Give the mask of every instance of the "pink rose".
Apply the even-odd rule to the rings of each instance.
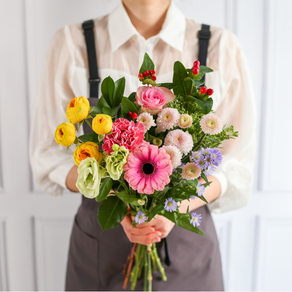
[[[142,107],[141,112],[147,111],[148,112],[153,115],[155,115],[159,113],[164,107],[167,102],[173,101],[175,97],[173,93],[168,89],[163,87],[158,87],[142,86],[137,89],[136,96],[136,103]]]

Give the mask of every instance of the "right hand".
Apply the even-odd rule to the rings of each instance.
[[[151,246],[153,242],[160,242],[161,240],[161,233],[160,231],[156,231],[153,227],[149,226],[141,227],[133,227],[132,224],[131,215],[127,214],[121,223],[125,233],[127,236],[130,242],[145,245]]]

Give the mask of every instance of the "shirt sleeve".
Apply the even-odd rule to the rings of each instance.
[[[253,179],[253,167],[255,158],[256,146],[256,125],[255,102],[250,73],[246,59],[235,35],[225,30],[222,35],[219,48],[219,65],[221,99],[218,107],[216,113],[227,127],[234,125],[235,131],[239,131],[239,135],[237,138],[224,141],[222,147],[223,162],[214,174],[221,184],[221,196],[209,205],[210,210],[214,213],[221,213],[243,207],[248,203],[252,189]]]
[[[73,47],[70,35],[69,27],[67,26],[59,30],[52,39],[43,70],[40,78],[34,103],[34,108],[32,118],[30,140],[30,159],[34,180],[46,193],[56,196],[60,196],[66,186],[66,178],[69,171],[74,165],[74,161],[71,148],[67,152],[65,147],[57,144],[54,139],[54,134],[57,126],[66,121],[66,109],[69,102],[74,96],[71,85],[71,83],[74,67]]]

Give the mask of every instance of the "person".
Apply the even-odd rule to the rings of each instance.
[[[239,132],[239,138],[224,142],[223,163],[209,179],[212,183],[206,190],[204,195],[209,202],[207,207],[201,199],[183,202],[179,210],[185,212],[189,203],[190,209],[202,214],[201,230],[206,234],[205,238],[176,226],[162,216],[158,216],[150,222],[133,228],[128,214],[117,228],[102,232],[96,218],[99,203],[84,197],[75,218],[71,236],[66,279],[66,290],[121,290],[124,278],[121,271],[134,242],[145,244],[156,242],[163,262],[166,255],[160,239],[167,237],[171,266],[164,265],[169,281],[163,282],[159,275],[154,274],[153,290],[224,290],[218,241],[210,212],[221,213],[245,206],[249,199],[252,183],[252,172],[255,148],[255,113],[252,87],[246,59],[235,36],[227,30],[211,26],[211,38],[209,42],[207,65],[215,71],[206,76],[206,85],[214,90],[214,108],[226,125],[233,124]],[[109,14],[94,20],[95,24],[96,49],[100,76],[102,80],[109,75],[116,80],[124,76],[126,80],[125,95],[127,96],[141,85],[137,77],[145,51],[149,54],[156,66],[157,82],[171,82],[173,72],[173,63],[179,59],[189,69],[198,57],[198,34],[201,24],[184,16],[171,0],[122,0],[115,10]],[[66,188],[76,193],[77,168],[74,163],[72,154],[54,141],[54,131],[57,126],[66,120],[66,108],[70,100],[74,97],[88,94],[88,65],[85,41],[81,24],[66,25],[56,33],[51,43],[44,70],[38,88],[33,117],[30,145],[30,157],[35,181],[48,193],[59,197]],[[137,289],[142,289],[142,282],[138,280]],[[79,128],[78,135],[83,134],[83,129]]]

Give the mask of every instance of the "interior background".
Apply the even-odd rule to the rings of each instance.
[[[291,210],[292,200],[291,171],[292,157],[290,149],[292,140],[290,133],[291,125],[290,73],[292,62],[290,55],[292,50],[291,18],[292,0],[174,0],[184,14],[199,21],[213,25],[227,28],[237,35],[248,59],[256,95],[258,119],[258,154],[256,163],[254,191],[249,206],[240,210],[214,216],[221,247],[226,290],[292,290],[291,272],[292,268],[292,217]],[[62,290],[64,286],[65,268],[72,220],[81,199],[79,194],[67,193],[59,200],[44,193],[33,183],[28,158],[28,144],[31,112],[37,83],[50,40],[57,29],[68,23],[81,22],[110,12],[117,4],[119,0],[0,0],[0,290]]]

